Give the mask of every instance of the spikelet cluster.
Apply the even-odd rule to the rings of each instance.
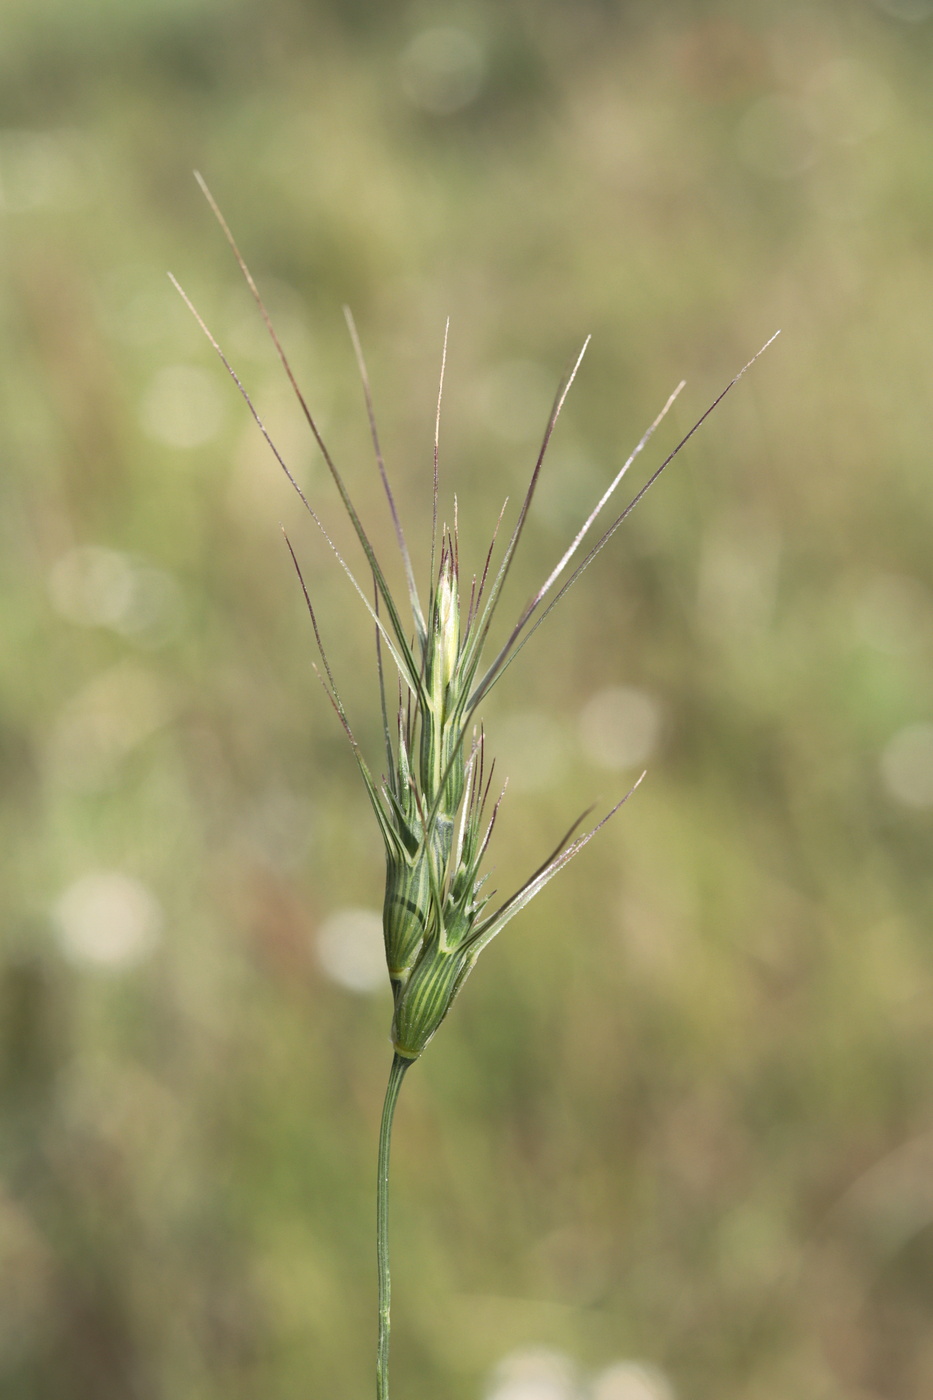
[[[325,654],[314,610],[291,544],[287,541],[308,607],[323,668],[318,674],[350,743],[383,838],[386,860],[383,924],[387,965],[394,996],[392,1035],[396,1055],[408,1063],[418,1058],[439,1027],[481,952],[500,931],[591,838],[631,794],[627,793],[592,829],[575,836],[584,813],[520,888],[492,911],[480,869],[493,829],[502,794],[489,807],[495,763],[487,761],[485,736],[478,720],[478,707],[536,629],[569,590],[692,435],[770,342],[737,374],[608,526],[593,529],[626,473],[682,389],[681,383],[617,472],[548,577],[522,611],[490,663],[483,660],[496,610],[526,521],[555,425],[587,345],[558,389],[517,519],[500,550],[498,541],[508,502],[504,504],[482,568],[471,577],[465,608],[461,590],[457,524],[438,533],[438,437],[441,391],[435,427],[430,587],[424,607],[385,468],[365,365],[352,317],[347,317],[362,382],[377,467],[390,511],[406,578],[410,622],[405,621],[345,484],[293,374],[258,291],[218,207],[198,176],[257,303],[308,425],[323,456],[364,555],[374,590],[372,603],[333,544],[320,519],[292,475],[225,354],[180,286],[172,279],[238,387],[275,456],[365,606],[376,628],[376,655],[385,745],[385,774],[377,783],[356,741]],[[399,700],[395,720],[390,724],[384,670],[386,652],[398,671]]]
[[[523,529],[553,429],[583,353],[559,389],[517,520],[497,559],[497,547],[506,501],[480,572],[471,576],[468,595],[462,598],[457,525],[440,531],[439,552],[432,538],[431,587],[423,607],[379,445],[365,367],[351,320],[378,464],[406,574],[411,623],[406,625],[338,472],[327,459],[373,574],[375,605],[356,587],[374,622],[386,758],[385,776],[377,783],[356,742],[322,647],[313,607],[305,590],[324,667],[323,682],[351,744],[385,844],[386,872],[383,923],[386,960],[394,998],[392,1037],[396,1054],[408,1061],[418,1058],[439,1027],[481,952],[521,908],[585,845],[621,802],[587,833],[574,837],[582,817],[571,827],[545,861],[513,895],[492,910],[481,869],[503,793],[492,799],[495,761],[487,762],[485,734],[477,718],[478,707],[536,626],[608,540],[622,516],[606,530],[547,605],[543,604],[567,570],[585,537],[655,424],[626,462],[548,579],[524,610],[492,661],[484,666],[483,654],[499,599]],[[399,673],[399,703],[394,722],[389,722],[383,662],[388,651]],[[435,436],[434,520],[437,535],[437,440]]]

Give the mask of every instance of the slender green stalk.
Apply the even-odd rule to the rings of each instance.
[[[385,1098],[381,1122],[378,1153],[377,1206],[377,1248],[379,1324],[377,1362],[377,1400],[388,1400],[388,1357],[389,1353],[391,1284],[388,1235],[389,1173],[391,1135],[395,1108],[401,1083],[406,1071],[413,1061],[396,1053],[391,1068]]]

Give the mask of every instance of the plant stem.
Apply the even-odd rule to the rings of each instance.
[[[377,1400],[388,1400],[388,1357],[389,1353],[391,1284],[388,1235],[389,1183],[389,1168],[392,1125],[399,1089],[406,1071],[413,1061],[396,1053],[390,1071],[381,1120],[378,1154],[377,1204],[377,1250],[379,1319],[377,1361]]]

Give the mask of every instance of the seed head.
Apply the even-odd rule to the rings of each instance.
[[[553,428],[580,359],[558,393],[519,516],[495,570],[492,566],[498,535],[498,524],[479,577],[474,576],[465,620],[461,615],[457,528],[443,531],[438,568],[425,610],[421,605],[410,560],[378,444],[365,370],[363,380],[378,462],[405,567],[415,638],[410,642],[398,608],[336,467],[327,461],[364,550],[375,583],[376,605],[355,585],[376,626],[377,662],[384,730],[387,772],[377,786],[355,741],[324,654],[311,602],[304,590],[327,677],[325,686],[353,747],[386,848],[386,876],[383,918],[386,958],[394,999],[392,1038],[397,1055],[409,1061],[419,1057],[440,1026],[483,949],[623,804],[630,792],[590,831],[574,838],[581,816],[544,862],[514,894],[490,914],[480,868],[498,813],[501,794],[487,822],[484,816],[491,787],[493,763],[486,774],[484,733],[472,727],[478,706],[543,619],[598,554],[647,488],[642,489],[590,549],[545,607],[541,605],[565,571],[607,501],[677,395],[673,396],[610,484],[552,573],[523,611],[492,662],[481,672],[482,651],[521,535]],[[399,671],[399,702],[394,737],[389,729],[383,670],[383,648],[389,651]],[[648,482],[657,478],[677,447]],[[466,753],[467,730],[473,735]]]
[[[275,445],[230,363],[181,287],[173,281],[237,385],[276,458],[364,604],[376,628],[376,651],[386,756],[385,777],[377,784],[355,739],[325,655],[314,611],[291,544],[287,541],[309,611],[324,671],[320,679],[350,742],[386,847],[386,878],[383,917],[386,958],[394,996],[393,1039],[399,1057],[417,1059],[439,1027],[482,950],[611,817],[630,792],[587,833],[573,838],[582,816],[533,875],[492,914],[479,872],[501,799],[484,828],[484,814],[492,777],[484,774],[485,739],[472,728],[477,708],[534,632],[602,549],[648,490],[715,407],[775,337],[738,373],[567,575],[570,564],[621,481],[684,385],[677,389],[616,474],[548,578],[526,606],[490,664],[480,671],[483,651],[524,526],[554,427],[587,345],[558,390],[518,517],[497,565],[493,564],[505,503],[480,575],[473,577],[466,620],[461,617],[457,527],[443,533],[439,564],[426,611],[422,608],[411,561],[383,461],[366,370],[352,317],[347,317],[361,375],[377,465],[390,510],[405,571],[414,635],[413,642],[351,497],[297,383],[252,278],[227,227],[202,181],[259,309],[359,541],[376,591],[372,604],[345,563]],[[398,669],[400,698],[394,739],[388,722],[382,652],[386,649]],[[434,460],[434,518],[436,535],[438,490],[436,430]],[[474,733],[469,754],[465,754],[467,732]]]

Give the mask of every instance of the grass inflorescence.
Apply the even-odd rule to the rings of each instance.
[[[314,608],[290,540],[286,539],[308,609],[321,662],[318,675],[349,742],[384,842],[386,864],[383,929],[387,966],[394,999],[391,1033],[394,1053],[380,1131],[377,1201],[377,1246],[379,1281],[378,1400],[387,1400],[390,1278],[388,1248],[388,1170],[393,1115],[403,1076],[437,1032],[483,949],[598,832],[634,791],[637,783],[600,819],[580,834],[587,812],[577,818],[534,872],[504,901],[493,907],[481,869],[502,801],[479,712],[482,703],[536,629],[570,589],[692,435],[771,341],[736,375],[609,524],[595,528],[614,493],[684,386],[678,386],[613,478],[548,577],[526,605],[491,660],[484,659],[494,618],[521,538],[555,426],[586,349],[587,341],[559,386],[515,523],[502,539],[507,500],[485,555],[465,588],[462,580],[456,503],[452,525],[438,524],[439,431],[447,342],[445,331],[435,425],[430,574],[426,594],[421,595],[383,457],[366,368],[352,315],[345,313],[362,383],[377,468],[392,519],[407,587],[407,614],[398,604],[346,485],[294,375],[251,274],[220,211],[203,180],[197,177],[234,253],[361,546],[372,581],[372,600],[343,559],[275,444],[234,368],[181,287],[172,279],[232,377],[275,456],[359,596],[375,628],[375,655],[385,752],[385,773],[377,780],[357,742],[326,654]],[[385,669],[386,654],[397,672],[397,700],[390,707]]]

